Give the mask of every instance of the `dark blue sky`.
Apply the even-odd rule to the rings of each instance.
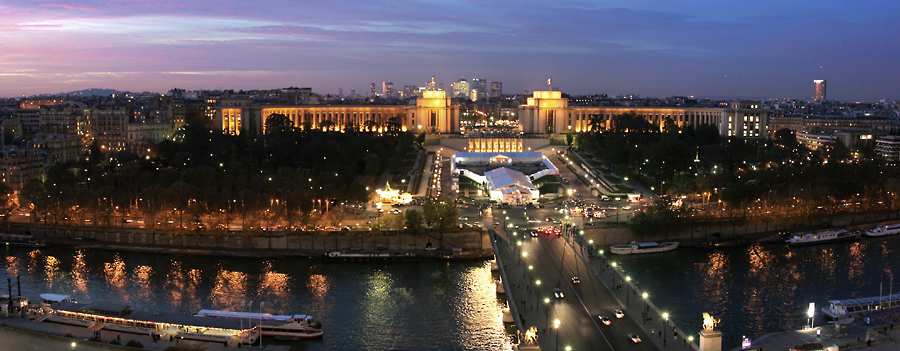
[[[94,87],[136,91],[166,91],[175,87],[190,89],[265,89],[291,86],[312,87],[317,93],[366,92],[370,82],[393,81],[396,87],[422,85],[433,76],[446,87],[460,76],[503,82],[504,93],[546,89],[546,79],[552,76],[553,86],[566,93],[638,94],[646,96],[782,97],[808,99],[813,95],[813,78],[827,78],[829,100],[870,101],[900,98],[900,0],[842,1],[593,1],[321,1],[145,0],[129,1],[107,0],[64,1],[52,0],[1,0],[0,5],[0,58],[0,96],[17,96],[75,90]]]

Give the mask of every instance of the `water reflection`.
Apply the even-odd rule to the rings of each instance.
[[[310,314],[323,322],[327,337],[319,340],[295,342],[297,348],[313,351],[322,350],[393,349],[511,350],[503,324],[490,270],[482,264],[428,261],[405,264],[324,264],[319,261],[276,259],[263,261],[237,258],[216,258],[130,253],[126,255],[108,251],[50,247],[41,251],[7,250],[0,272],[8,276],[21,275],[23,295],[35,298],[42,293],[65,293],[82,302],[117,302],[130,304],[137,310],[190,314],[204,308],[246,311],[251,300],[254,313],[264,301],[263,312],[286,314]]]
[[[685,331],[694,332],[701,329],[699,316],[705,311],[723,319],[720,328],[725,334],[723,349],[737,348],[741,335],[756,336],[775,331],[788,324],[797,327],[805,324],[808,305],[811,301],[821,308],[828,300],[875,296],[900,291],[900,278],[895,283],[891,278],[893,267],[900,266],[900,257],[897,253],[900,242],[900,236],[793,248],[783,244],[752,245],[743,249],[724,249],[711,252],[689,247],[653,257],[640,256],[617,258],[621,266],[644,285],[652,297],[665,291],[666,299],[653,299],[660,309],[670,311],[673,320]],[[825,323],[820,319],[816,325]]]
[[[243,310],[243,302],[248,301],[247,291],[248,275],[242,272],[230,271],[218,266],[214,280],[214,285],[211,292],[210,300],[213,307],[217,309],[238,310]]]
[[[261,300],[266,301],[266,306],[267,310],[276,311],[283,311],[289,303],[291,293],[290,286],[291,283],[289,274],[274,272],[272,261],[266,261],[264,265],[262,276],[257,293]]]
[[[48,287],[51,288],[53,287],[53,282],[57,281],[60,277],[59,260],[55,257],[51,256],[47,256],[45,260],[45,264],[43,269],[45,277],[45,281],[48,283]]]
[[[78,249],[73,257],[72,268],[70,272],[73,287],[75,292],[84,294],[87,293],[88,282],[87,277],[88,272],[83,251]]]
[[[113,262],[104,263],[103,271],[108,284],[115,287],[121,288],[125,286],[126,279],[125,264],[117,253],[114,258]]]

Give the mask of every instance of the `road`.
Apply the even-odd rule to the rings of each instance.
[[[525,292],[513,294],[520,303],[520,311],[524,311],[525,327],[536,326],[539,332],[539,342],[543,350],[564,350],[567,346],[574,350],[638,350],[642,351],[659,350],[652,342],[632,343],[627,335],[633,333],[646,339],[646,333],[639,322],[643,306],[632,302],[631,309],[626,309],[604,285],[598,276],[590,272],[581,256],[576,256],[574,250],[580,250],[578,245],[573,246],[568,236],[543,235],[538,237],[524,236],[518,232],[514,237],[510,231],[511,241],[506,240],[500,245],[501,259],[507,263],[507,274],[520,290],[525,285]],[[625,310],[626,318],[618,319],[612,314],[615,309]],[[612,321],[610,326],[602,324],[599,319],[601,315],[609,317]],[[559,288],[565,296],[561,298],[554,298],[554,288]],[[581,283],[575,284],[572,280],[573,275],[580,277]],[[559,320],[559,328],[555,328],[555,320]]]

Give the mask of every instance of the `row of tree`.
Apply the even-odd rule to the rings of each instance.
[[[314,226],[325,220],[338,222],[350,212],[348,204],[364,205],[382,173],[402,169],[402,157],[415,147],[416,136],[410,133],[341,132],[297,129],[274,131],[263,136],[228,135],[213,130],[205,119],[193,114],[187,124],[174,138],[154,146],[157,157],[140,158],[130,153],[101,154],[95,149],[84,161],[55,165],[49,169],[44,181],[32,180],[20,191],[19,204],[49,223],[88,223],[101,226],[114,226],[128,216],[144,219],[146,226],[187,230],[204,227],[224,229],[234,220],[240,219],[245,228],[259,229],[279,225],[290,227]]]

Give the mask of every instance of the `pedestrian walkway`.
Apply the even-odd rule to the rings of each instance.
[[[427,188],[431,183],[433,172],[433,160],[435,156],[431,155],[426,152],[424,156],[425,160],[425,164],[422,172],[420,175],[421,179],[418,190],[413,195],[418,197],[422,197],[426,195]]]

